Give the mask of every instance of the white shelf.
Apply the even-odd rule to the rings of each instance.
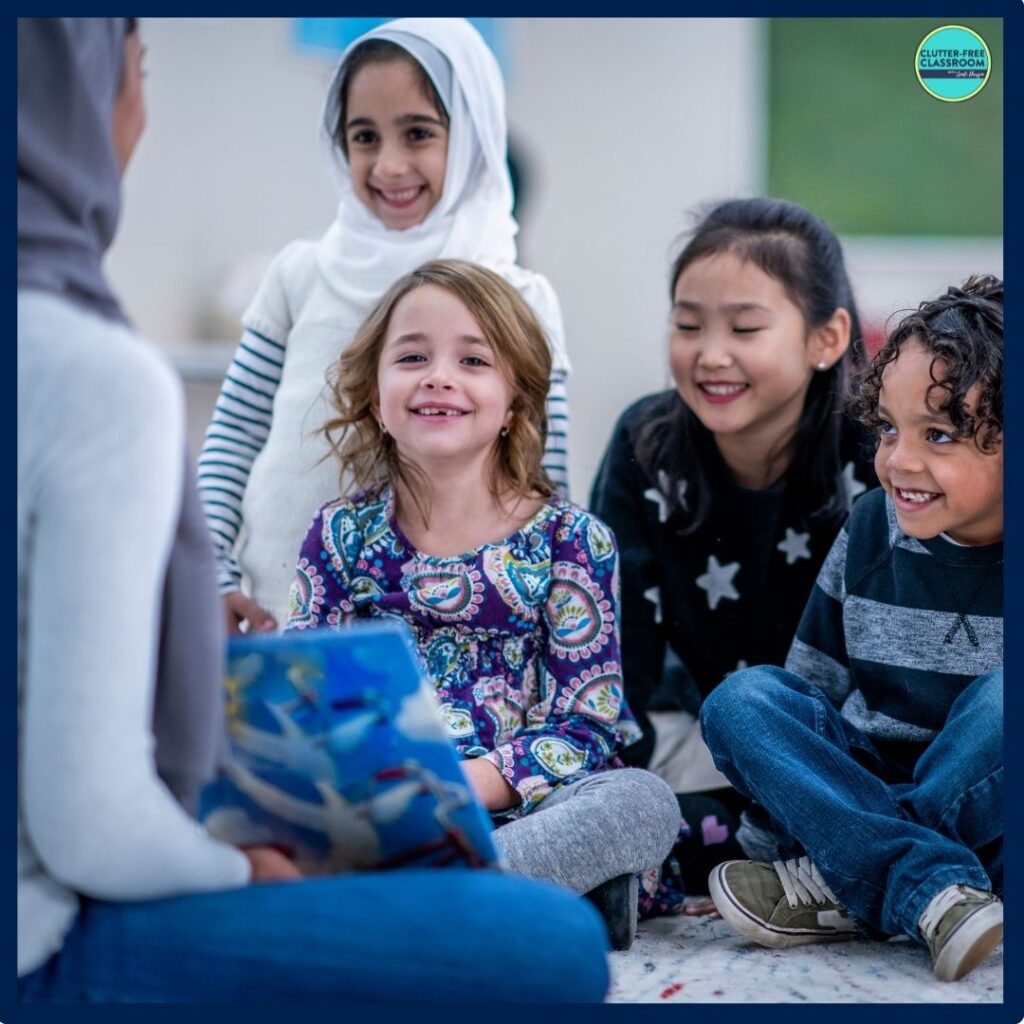
[[[218,383],[223,379],[237,346],[237,341],[221,340],[201,340],[165,346],[164,351],[172,365],[186,382],[209,382]]]

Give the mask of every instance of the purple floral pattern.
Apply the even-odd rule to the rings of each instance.
[[[504,540],[458,556],[437,558],[416,551],[395,522],[392,491],[388,487],[328,504],[316,516],[303,545],[290,598],[289,629],[344,625],[353,619],[397,615],[412,628],[423,667],[434,684],[448,732],[458,751],[467,757],[486,756],[523,798],[517,814],[531,811],[554,787],[618,764],[617,750],[639,738],[639,729],[623,699],[618,634],[618,560],[612,535],[605,525],[575,505],[561,501],[544,505],[524,527]]]

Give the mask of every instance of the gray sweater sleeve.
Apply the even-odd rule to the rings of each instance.
[[[819,573],[817,581],[806,606],[788,655],[785,667],[820,688],[839,709],[852,688],[843,624],[843,606],[846,598],[845,573],[849,537],[848,526],[844,526],[834,543]]]

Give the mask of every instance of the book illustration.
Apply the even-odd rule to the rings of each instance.
[[[376,624],[348,629],[231,640],[225,685],[228,753],[222,777],[204,791],[199,814],[211,835],[239,845],[269,843],[284,849],[307,875],[406,866],[491,865],[497,860],[490,838],[490,823],[461,772],[432,690],[421,675],[404,625]]]

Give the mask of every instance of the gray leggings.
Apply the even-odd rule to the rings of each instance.
[[[639,768],[620,768],[589,775],[546,796],[536,810],[495,830],[494,841],[511,871],[518,874],[550,880],[583,894],[609,879],[660,865],[672,850],[680,824],[680,807],[670,787],[656,775]]]

